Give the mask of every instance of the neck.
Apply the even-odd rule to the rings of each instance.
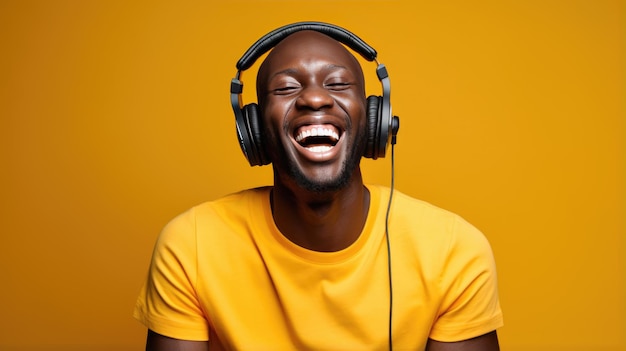
[[[298,187],[290,187],[277,181],[272,191],[272,211],[275,223],[283,235],[296,244],[307,249],[323,252],[332,252],[345,249],[357,240],[365,224],[369,207],[369,193],[363,184],[360,172],[355,171],[355,175],[350,183],[346,187],[336,191],[322,193],[307,191]]]

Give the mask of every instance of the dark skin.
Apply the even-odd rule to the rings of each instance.
[[[276,225],[286,237],[295,243],[310,250],[331,252],[346,248],[358,238],[365,223],[369,206],[369,194],[364,186],[358,163],[363,152],[364,143],[362,139],[365,122],[365,98],[363,78],[359,63],[345,50],[337,50],[339,44],[315,32],[302,32],[289,37],[273,50],[271,55],[261,67],[258,87],[259,103],[268,135],[268,152],[274,168],[274,185],[272,193],[273,214]],[[296,141],[294,136],[302,129],[312,125],[323,126],[336,130],[340,138],[330,152],[310,152]],[[327,185],[312,190],[302,186],[302,182]],[[315,45],[305,39],[310,37],[318,38]],[[299,182],[292,172],[298,172],[303,180]]]
[[[294,243],[310,250],[332,252],[346,248],[358,238],[365,223],[369,207],[369,194],[363,183],[359,162],[364,149],[363,139],[366,102],[363,76],[359,63],[341,44],[317,32],[303,31],[289,36],[277,45],[260,68],[257,87],[260,108],[267,137],[266,148],[274,168],[274,184],[271,201],[274,220],[281,232]],[[441,342],[428,339],[426,351],[499,351],[497,335],[494,331],[472,339],[456,342]],[[149,331],[146,346],[148,351],[205,351],[209,349],[209,342],[177,340]],[[322,150],[297,141],[297,136],[315,125],[337,133],[339,140],[316,142],[325,146]]]

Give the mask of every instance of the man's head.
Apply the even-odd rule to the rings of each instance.
[[[336,190],[345,186],[354,175],[361,177],[356,171],[364,152],[366,140],[366,100],[363,74],[360,65],[354,56],[339,42],[319,32],[305,30],[290,35],[275,46],[260,67],[257,79],[257,92],[266,150],[274,167],[276,181],[294,182],[299,186],[311,191],[323,191]]]

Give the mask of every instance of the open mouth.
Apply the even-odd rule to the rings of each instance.
[[[308,126],[303,126],[297,129],[295,136],[296,142],[303,147],[312,152],[321,153],[329,151],[336,145],[340,138],[340,133],[338,129],[331,125],[306,125]]]

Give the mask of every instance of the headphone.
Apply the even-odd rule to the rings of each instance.
[[[237,72],[231,83],[230,91],[232,107],[235,115],[236,128],[241,148],[251,166],[270,164],[268,156],[264,148],[263,135],[260,119],[260,113],[257,103],[252,103],[244,106],[242,101],[243,83],[240,79],[241,73],[251,67],[259,57],[270,50],[286,37],[298,31],[309,30],[320,32],[344,44],[362,56],[368,61],[377,61],[376,74],[382,85],[383,92],[382,96],[368,96],[367,101],[366,115],[367,125],[367,143],[364,157],[375,159],[385,156],[387,146],[390,142],[395,144],[395,137],[399,128],[399,118],[392,115],[390,99],[390,83],[388,73],[385,65],[378,63],[376,50],[352,33],[338,26],[321,22],[298,22],[281,27],[270,32],[255,42],[243,55],[236,64]]]

